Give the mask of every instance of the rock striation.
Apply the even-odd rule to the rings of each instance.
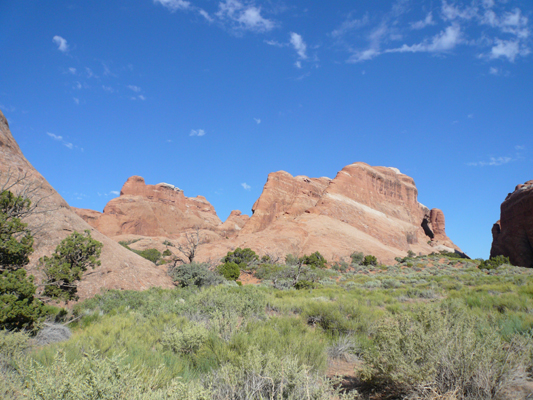
[[[501,209],[500,220],[495,223],[492,229],[493,240],[490,254],[491,258],[500,255],[508,257],[513,265],[533,268],[533,179],[523,184],[518,185],[512,193],[509,193],[505,200],[501,205]]]
[[[86,272],[78,288],[80,299],[91,297],[100,292],[101,288],[143,290],[153,286],[172,287],[172,282],[163,269],[124,248],[117,243],[91,227],[71,209],[67,203],[46,180],[42,175],[37,172],[24,156],[9,129],[8,122],[0,110],[0,182],[4,183],[9,175],[13,178],[24,177],[20,185],[13,188],[14,193],[28,185],[34,189],[32,196],[34,202],[40,200],[38,213],[31,216],[26,221],[35,231],[35,240],[34,251],[27,269],[36,276],[38,282],[42,278],[41,273],[37,267],[38,259],[45,255],[49,256],[63,239],[74,231],[82,232],[87,229],[91,230],[92,237],[104,244],[101,259],[101,266]],[[99,213],[85,209],[86,218],[97,219]]]

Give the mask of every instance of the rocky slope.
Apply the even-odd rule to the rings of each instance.
[[[370,166],[364,163],[354,163],[342,169],[334,179],[293,176],[283,170],[269,175],[262,194],[253,206],[251,218],[233,210],[226,222],[221,223],[210,203],[202,197],[186,198],[180,190],[166,184],[146,185],[141,177],[131,177],[125,184],[119,197],[109,202],[102,213],[86,210],[75,210],[90,224],[116,240],[138,240],[132,247],[142,249],[153,247],[164,250],[164,240],[183,240],[184,234],[198,227],[206,243],[200,247],[197,260],[219,260],[226,252],[238,247],[249,247],[261,254],[275,254],[282,257],[289,253],[300,255],[319,251],[329,260],[347,258],[354,250],[376,255],[382,262],[393,262],[394,257],[404,256],[409,250],[425,254],[440,250],[455,251],[460,249],[446,236],[444,215],[440,209],[429,209],[416,201],[418,192],[413,179],[392,168]]]
[[[41,200],[37,212],[25,221],[35,230],[35,251],[32,256],[28,270],[36,276],[38,281],[42,277],[37,267],[38,258],[53,252],[60,241],[74,231],[82,232],[87,229],[91,230],[93,237],[104,244],[101,259],[101,266],[86,272],[78,290],[81,299],[91,297],[98,293],[103,288],[143,290],[153,286],[171,287],[172,283],[163,269],[127,250],[90,226],[72,210],[66,202],[43,177],[33,167],[25,158],[9,129],[8,122],[0,110],[0,184],[5,182],[7,178],[25,177],[21,183],[14,188],[15,192],[31,186],[34,190],[32,196],[34,202]],[[96,219],[99,213],[93,212],[86,212]]]
[[[509,257],[512,264],[520,266],[533,268],[533,179],[523,184],[518,185],[513,192],[508,195],[501,206],[501,211],[500,220],[495,223],[492,229],[493,239],[490,256],[493,257],[500,255]]]

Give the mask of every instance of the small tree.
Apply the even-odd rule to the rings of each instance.
[[[364,254],[361,252],[353,252],[350,256],[352,263],[353,264],[357,265],[361,265],[364,259]]]
[[[28,276],[23,268],[29,263],[29,256],[33,251],[33,236],[26,223],[22,222],[22,218],[30,214],[34,208],[30,199],[22,195],[17,195],[6,189],[14,187],[8,184],[11,177],[8,173],[7,181],[3,185],[0,194],[0,329],[17,330],[27,329],[32,330],[50,313],[50,309],[35,297],[36,289],[33,276]],[[22,179],[15,179],[16,183],[21,183]],[[27,189],[30,185],[22,187]]]
[[[363,265],[368,266],[373,265],[371,266],[376,266],[378,263],[378,261],[376,257],[372,255],[369,255],[365,256],[363,261]]]
[[[326,260],[318,251],[308,256],[304,255],[302,258],[302,263],[311,267],[312,268],[318,268],[322,269],[326,267]]]
[[[239,278],[240,274],[240,270],[239,265],[233,262],[227,262],[223,264],[222,264],[217,267],[217,272],[223,276],[228,280],[232,280],[235,281]]]
[[[254,251],[249,248],[242,249],[237,247],[233,252],[228,252],[226,256],[221,260],[224,263],[232,262],[237,264],[241,270],[247,270],[252,269],[258,265],[259,261],[259,257]]]
[[[40,259],[41,266],[44,266],[44,272],[47,278],[45,284],[43,295],[56,299],[62,299],[66,301],[78,299],[77,292],[77,282],[81,279],[82,275],[89,267],[93,268],[101,263],[98,259],[101,253],[102,243],[95,240],[91,237],[89,230],[85,230],[85,235],[77,232],[74,232],[62,241],[57,247],[54,253],[51,257],[44,257]]]
[[[200,245],[204,243],[204,239],[200,237],[200,231],[199,227],[196,227],[194,232],[187,232],[185,235],[185,243],[179,243],[176,247],[183,256],[175,255],[174,266],[179,262],[184,263],[192,263],[196,255],[197,250]],[[173,246],[169,241],[168,243]]]

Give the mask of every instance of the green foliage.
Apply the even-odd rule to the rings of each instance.
[[[161,342],[164,348],[169,349],[174,352],[177,353],[189,354],[196,353],[207,340],[208,336],[208,331],[203,325],[192,322],[179,329],[174,326],[166,328],[163,334]]]
[[[236,263],[241,270],[254,269],[259,261],[259,257],[254,251],[249,248],[242,249],[237,247],[233,252],[228,252],[226,256],[221,260],[224,263]]]
[[[29,341],[30,339],[28,334],[23,332],[12,332],[5,330],[0,330],[0,363],[4,359],[9,359],[15,357],[20,357],[30,346]]]
[[[364,254],[361,252],[355,252],[350,255],[350,256],[352,263],[353,264],[357,265],[361,265],[364,259]]]
[[[372,255],[369,255],[365,256],[363,261],[362,264],[366,266],[371,266],[369,265],[376,266],[378,263],[378,261],[376,257]]]
[[[167,257],[172,255],[172,253],[169,249],[165,249],[165,250],[162,254],[162,256]]]
[[[490,270],[495,269],[505,264],[511,265],[511,264],[508,257],[505,257],[501,255],[498,256],[494,257],[493,257],[487,260],[482,261],[479,265],[480,270],[481,269]]]
[[[146,259],[154,263],[155,265],[161,258],[161,252],[158,250],[154,248],[150,249],[142,250],[131,250],[133,251],[137,254]]]
[[[12,192],[5,190],[0,195],[0,270],[16,270],[23,267],[29,263],[29,256],[33,251],[33,237],[26,224],[21,221],[21,217],[30,209],[31,204],[30,200],[21,196],[15,196]]]
[[[225,262],[225,263],[218,266],[217,268],[217,272],[221,275],[228,280],[236,281],[239,277],[240,275],[240,269],[238,264],[234,262]]]
[[[416,256],[416,253],[411,250],[408,250],[407,255],[407,257],[412,258]]]
[[[51,309],[35,297],[36,288],[33,282],[34,276],[27,276],[25,269],[20,269],[15,271],[4,271],[0,276],[0,329],[17,330],[33,330],[38,328],[40,322],[43,320],[52,312]]]
[[[81,278],[84,272],[90,267],[94,269],[95,266],[100,265],[99,258],[103,244],[91,238],[90,230],[86,230],[84,235],[78,232],[74,232],[63,240],[56,248],[51,257],[46,256],[40,259],[40,263],[44,266],[44,272],[46,276],[45,287],[43,295],[56,299],[62,299],[66,301],[78,299],[77,292],[77,283]]]
[[[300,280],[295,283],[294,288],[298,290],[307,290],[312,289],[316,287],[316,283],[305,280]]]
[[[302,263],[311,267],[312,268],[318,268],[322,269],[326,267],[326,260],[318,251],[308,256],[304,255],[301,259]]]
[[[204,263],[193,263],[178,265],[169,272],[174,281],[178,282],[181,287],[195,286],[202,287],[217,285],[223,282],[224,278],[219,274],[209,270],[209,265]]]
[[[296,256],[291,254],[287,254],[285,258],[285,264],[288,265],[298,265],[301,259]]]
[[[455,391],[459,399],[492,399],[510,386],[514,378],[518,377],[531,359],[531,338],[517,336],[509,343],[505,343],[494,327],[488,326],[486,321],[470,313],[464,307],[451,305],[446,307],[424,306],[415,311],[413,315],[403,314],[393,318],[386,318],[379,322],[373,341],[373,347],[362,354],[366,364],[364,375],[367,380],[384,381],[414,392],[420,387],[433,388],[436,393],[445,393]],[[529,347],[529,351],[524,350]]]

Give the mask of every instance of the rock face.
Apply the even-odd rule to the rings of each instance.
[[[282,256],[288,253],[299,255],[311,253],[318,250],[329,260],[345,258],[355,251],[376,255],[381,262],[393,263],[396,256],[405,256],[408,250],[425,254],[440,250],[461,251],[446,235],[444,215],[439,209],[430,210],[417,201],[418,192],[412,178],[402,174],[397,169],[384,167],[372,167],[364,163],[354,163],[342,169],[334,179],[294,176],[282,171],[270,174],[260,197],[253,206],[253,214],[238,234],[227,241],[210,243],[202,248],[200,255],[206,258],[208,254],[221,254],[238,246],[251,248],[260,253],[276,254]]]
[[[494,224],[492,230],[493,240],[490,255],[492,257],[502,255],[509,258],[513,265],[533,268],[533,179],[523,184],[518,185],[513,192],[508,195],[501,206],[501,211],[500,220]]]
[[[30,216],[26,221],[31,228],[44,227],[36,231],[34,250],[28,269],[39,280],[43,277],[37,267],[37,262],[40,257],[51,254],[59,243],[67,236],[74,231],[82,232],[87,229],[91,230],[92,237],[104,244],[100,260],[102,265],[86,272],[78,287],[78,293],[81,300],[98,294],[102,288],[143,290],[153,286],[172,287],[172,282],[163,269],[129,251],[91,227],[71,209],[67,203],[33,167],[25,158],[11,133],[6,119],[0,110],[0,182],[4,183],[9,175],[13,178],[25,176],[22,183],[12,189],[15,193],[24,185],[31,185],[35,190],[33,197],[35,202],[41,199],[38,209],[41,213]],[[97,218],[98,213],[85,209],[86,218]]]
[[[269,174],[263,192],[252,208],[253,214],[250,218],[234,210],[224,223],[219,220],[212,205],[202,197],[188,198],[178,189],[166,184],[146,185],[143,178],[135,176],[128,179],[121,192],[121,196],[109,202],[102,213],[77,209],[77,213],[92,226],[116,240],[139,240],[138,246],[159,248],[166,239],[183,241],[185,233],[198,228],[206,242],[199,248],[197,260],[219,260],[226,252],[238,247],[249,247],[259,253],[283,256],[289,253],[300,255],[319,251],[329,260],[347,258],[354,250],[375,255],[383,262],[393,263],[396,256],[405,256],[409,250],[425,254],[441,250],[460,251],[446,235],[444,215],[440,209],[431,210],[416,201],[418,192],[413,180],[394,168],[370,166],[364,163],[354,163],[342,169],[334,179],[297,176],[281,171]]]
[[[183,191],[169,184],[146,185],[144,179],[138,176],[132,176],[125,183],[118,198],[111,200],[104,209],[103,213],[96,213],[86,210],[76,209],[77,214],[91,225],[107,236],[112,237],[129,234],[145,236],[154,236],[173,237],[189,229],[197,227],[201,229],[213,230],[221,224],[213,206],[202,196],[190,198],[184,196]]]

